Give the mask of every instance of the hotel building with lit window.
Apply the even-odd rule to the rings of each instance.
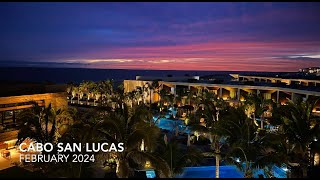
[[[2,84],[4,88],[0,88],[0,149],[9,149],[14,146],[17,139],[18,128],[17,125],[17,117],[21,111],[28,108],[32,108],[34,103],[36,103],[41,107],[47,107],[50,103],[54,109],[63,109],[68,107],[67,100],[66,86],[64,85],[32,84]]]
[[[320,67],[310,67],[308,68],[304,68],[299,70],[299,72],[301,72],[307,74],[313,74],[317,76],[320,76]]]
[[[216,94],[218,98],[221,98],[233,104],[241,103],[245,98],[248,93],[261,94],[264,99],[271,99],[275,102],[285,104],[290,99],[292,100],[299,97],[305,100],[308,98],[313,99],[320,98],[320,80],[313,78],[297,76],[288,76],[290,77],[279,75],[272,76],[260,75],[252,75],[230,74],[227,81],[213,78],[200,78],[199,76],[171,77],[155,77],[137,76],[135,80],[124,80],[124,86],[125,92],[130,92],[139,87],[145,86],[147,83],[151,84],[154,80],[158,80],[161,89],[165,89],[172,93],[175,97],[183,95],[188,91],[195,92],[199,87],[204,88]],[[152,103],[156,102],[160,99],[159,94],[151,92]],[[175,104],[182,105],[190,103],[186,101],[186,96],[179,101],[175,100]],[[317,105],[313,112],[320,112],[320,104]],[[147,92],[145,100],[151,98]]]

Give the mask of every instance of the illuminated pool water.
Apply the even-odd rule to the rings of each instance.
[[[176,175],[175,178],[215,178],[215,166],[201,166],[199,167],[185,167],[182,174]],[[222,178],[244,178],[244,173],[240,171],[237,167],[232,165],[227,165],[229,166],[220,166],[219,169],[219,177]],[[276,178],[286,178],[286,171],[281,168],[274,166],[272,169],[273,173]],[[146,170],[146,177],[149,178],[154,178],[156,177],[155,172],[153,169],[150,169]],[[254,178],[258,178],[259,176],[257,175],[261,174],[266,178],[267,178],[266,174],[265,176],[263,170],[255,170],[254,173]]]
[[[157,120],[156,125],[157,126],[162,129],[164,129],[170,131],[175,131],[176,129],[177,126],[179,128],[177,129],[181,132],[188,133],[186,134],[191,133],[191,132],[188,127],[184,124],[184,121],[180,120],[169,119],[165,118],[159,118],[161,119]]]
[[[184,170],[182,174],[176,176],[176,178],[215,178],[215,166],[202,166],[200,167],[188,167],[184,168]],[[220,166],[219,169],[219,177],[222,178],[243,178],[245,174],[241,171],[235,166],[231,165],[226,165],[228,166]],[[273,166],[272,171],[273,171],[273,175],[277,178],[286,178],[286,173],[283,169],[276,166]],[[254,170],[254,177],[256,178],[260,177],[257,175],[261,174],[266,178],[268,177],[264,174],[263,170]]]
[[[216,167],[214,166],[202,166],[198,167],[188,167],[184,168],[184,170],[182,174],[176,176],[176,178],[215,178]],[[237,168],[236,166],[229,165],[227,166],[220,166],[219,171],[219,177],[222,178],[242,178],[244,177],[244,173]],[[287,178],[286,171],[276,166],[273,166],[272,169],[273,175],[277,178]],[[260,170],[254,170],[252,175],[256,178],[258,178],[260,173],[261,174],[266,178],[268,177],[264,174],[263,170],[259,169]]]
[[[200,167],[188,167],[184,168],[184,172],[181,174],[176,176],[176,178],[215,178],[215,166],[202,166]],[[220,172],[219,177],[222,178],[243,178],[243,173],[238,170],[235,166],[220,166],[219,170]]]

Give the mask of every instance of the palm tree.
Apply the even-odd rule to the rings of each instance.
[[[263,128],[263,123],[264,119],[263,114],[267,109],[268,111],[268,105],[272,105],[273,103],[274,102],[270,99],[264,99],[261,95],[261,94],[258,95],[254,94],[250,94],[246,97],[245,106],[247,107],[248,111],[253,113],[253,119],[255,123],[256,121],[256,116],[260,117],[261,127],[262,130]]]
[[[92,89],[92,91],[94,98],[94,107],[96,105],[96,101],[97,101],[101,98],[101,94],[98,88],[98,87],[97,83],[94,89]]]
[[[214,95],[214,94],[208,91],[203,87],[198,87],[195,89],[197,89],[195,93],[192,93],[191,100],[192,100],[194,105],[195,105],[195,109],[199,109],[198,108],[202,101],[206,99],[207,100],[213,100],[211,101],[215,100],[213,98],[208,96],[210,93],[210,95]]]
[[[73,122],[73,117],[71,113],[73,109],[63,110],[55,110],[51,107],[50,103],[48,107],[40,107],[35,101],[33,107],[30,109],[26,109],[21,112],[18,117],[18,122],[20,129],[18,133],[18,140],[15,144],[20,144],[26,139],[30,139],[35,142],[44,144],[47,143],[52,143],[54,147],[55,147],[59,137],[64,135],[67,130],[69,129]],[[34,168],[39,168],[46,173],[49,171],[49,167],[55,163],[42,163],[37,162],[29,164]],[[50,152],[43,151],[42,154],[50,154],[55,153],[55,148],[54,151]]]
[[[217,98],[215,95],[215,100],[214,104],[215,104],[217,110],[224,110],[228,108],[229,108],[230,104],[229,106],[229,103],[228,103],[221,98]]]
[[[168,93],[167,90],[163,89],[162,88],[159,92],[160,98],[160,107],[163,108],[164,98],[167,94]]]
[[[183,173],[183,168],[189,166],[193,166],[197,164],[202,160],[203,156],[200,150],[197,149],[192,147],[188,147],[186,148],[180,144],[178,142],[175,138],[173,138],[167,142],[164,142],[162,138],[161,138],[159,146],[158,146],[156,154],[166,161],[166,162],[170,168],[170,177],[172,178],[179,174]]]
[[[131,108],[133,107],[134,99],[134,93],[132,90],[131,92],[127,92],[125,95],[125,100],[127,104],[130,104]]]
[[[124,94],[124,83],[122,83],[124,82],[120,83],[117,87],[115,91],[118,93],[116,94]]]
[[[211,138],[213,140],[210,140],[212,145],[213,145],[215,158],[216,164],[216,172],[215,177],[218,178],[220,177],[220,166],[221,154],[221,150],[223,139],[223,137],[219,135],[218,130],[217,132],[217,128],[212,128],[214,129],[210,132]]]
[[[72,91],[71,89],[72,96],[72,101],[74,98],[75,97],[77,96],[78,100],[77,104],[78,103],[79,105],[79,87],[77,86],[73,86]]]
[[[164,106],[164,102],[166,102],[170,104],[171,106],[174,102],[175,104],[174,99],[174,95],[169,92],[169,91],[165,89],[161,89],[159,93],[160,97],[160,107],[163,108]]]
[[[95,109],[93,109],[84,113],[78,112],[74,109],[68,109],[68,111],[73,118],[78,121],[74,121],[74,124],[68,128],[64,134],[60,138],[56,139],[63,144],[71,143],[69,144],[76,143],[80,143],[83,145],[87,143],[89,144],[94,143],[98,143],[100,139],[99,138],[99,131],[97,130],[100,126],[99,121],[100,123],[99,114]],[[88,169],[99,163],[99,158],[95,156],[95,162],[86,163],[82,162],[75,163],[71,161],[66,162],[52,163],[48,163],[45,169],[48,177],[55,177],[80,178],[84,174],[89,174]],[[81,152],[64,152],[71,157],[74,154],[89,154],[82,150]],[[42,163],[42,168],[44,165]],[[97,156],[97,154],[94,155]]]
[[[142,103],[145,103],[145,93],[149,93],[148,92],[150,85],[148,84],[146,84],[142,86],[138,86],[136,89],[139,94],[139,96],[143,97],[142,98]]]
[[[182,92],[182,96],[181,94],[182,98],[186,98],[184,99],[186,100],[188,105],[191,105],[191,100],[193,97],[193,92],[192,91],[188,89],[189,90],[183,91]]]
[[[119,84],[117,88],[113,91],[112,96],[116,98],[114,99],[121,99],[122,101],[126,101],[124,100],[127,99],[127,93],[124,93],[124,86],[122,82],[121,84]]]
[[[85,144],[98,143],[100,139],[99,138],[98,129],[100,126],[100,124],[91,122],[80,121],[69,128],[69,129],[59,140],[59,142],[68,143],[78,143]],[[89,164],[84,162],[74,163],[69,161],[69,162],[60,163],[52,165],[51,166],[48,173],[52,176],[55,177],[67,177],[80,178],[84,171],[88,169],[89,165],[93,164],[94,163]],[[86,152],[81,150],[81,154],[85,154]],[[77,154],[79,153],[74,153]]]
[[[140,99],[144,98],[142,97],[142,93],[141,93],[140,89],[137,89],[131,92],[133,92],[133,97],[134,101],[136,101],[139,106],[140,103]]]
[[[77,111],[75,108],[70,108],[63,110],[58,113],[55,114],[57,114],[56,119],[56,126],[57,131],[56,135],[58,139],[59,138],[66,133],[71,126],[75,123]]]
[[[148,81],[146,84],[146,89],[144,90],[148,91],[149,89],[148,95],[149,93],[149,103],[151,106],[152,100],[152,95],[155,93],[159,93],[159,89],[161,85],[160,86],[158,80],[155,80],[150,83]]]
[[[125,101],[129,103],[131,107],[131,108],[135,105],[139,105],[139,101],[141,94],[136,90],[134,90],[130,92],[127,92],[124,96]]]
[[[109,142],[120,143],[120,142],[124,143],[124,151],[120,153],[115,153],[117,168],[116,172],[118,177],[129,177],[135,167],[140,168],[144,166],[147,161],[150,161],[153,167],[161,172],[161,174],[167,177],[169,174],[169,170],[163,160],[155,156],[151,153],[155,150],[156,144],[156,138],[159,136],[160,132],[159,128],[155,126],[150,126],[147,122],[149,117],[145,113],[144,106],[137,106],[129,109],[125,103],[124,103],[112,112],[108,113],[107,115],[103,117],[103,121],[100,126],[102,128],[98,129],[104,134],[105,141]],[[144,151],[140,150],[139,146],[140,148],[142,141],[144,144]]]
[[[192,121],[196,123],[199,123],[201,118],[202,118],[205,120],[206,124],[207,127],[211,127],[213,125],[214,121],[217,121],[218,119],[218,109],[216,105],[216,97],[213,93],[206,91],[200,94],[197,98],[197,103],[199,103],[195,106],[198,107],[194,113],[191,116]],[[201,105],[201,109],[200,107]]]
[[[72,90],[75,86],[76,85],[72,82],[68,82],[70,83],[67,83],[67,87],[66,92],[67,90],[68,95],[73,92],[72,91]]]
[[[223,144],[223,139],[224,141],[223,135],[224,135],[221,131],[219,126],[218,125],[218,121],[215,121],[212,127],[204,126],[200,124],[193,124],[189,126],[191,130],[198,133],[203,135],[210,140],[211,144],[211,148],[212,146],[214,150],[214,154],[216,162],[216,173],[215,177],[218,178],[220,173],[219,171],[221,155],[221,148]]]
[[[286,142],[286,138],[284,134],[276,133],[266,133],[262,136],[259,131],[259,135],[257,140],[254,145],[255,149],[258,150],[259,154],[258,154],[253,166],[258,167],[264,167],[263,169],[269,170],[272,169],[272,166],[276,165],[279,167],[286,165],[286,167],[289,167],[290,148]]]
[[[149,105],[151,109],[152,98],[152,94],[154,93],[152,93],[154,89],[153,85],[152,84],[152,83],[147,82],[146,85],[147,88],[146,89],[147,93],[148,91],[149,101]]]
[[[161,84],[160,85],[158,80],[154,80],[151,84],[152,89],[151,87],[152,91],[153,89],[153,93],[157,93],[159,96]],[[160,99],[156,100],[159,101],[159,100]]]
[[[221,151],[220,148],[221,150],[221,144],[220,146],[219,141],[215,140],[214,143],[215,141],[215,151],[216,167],[216,178],[219,178],[220,176],[220,170],[219,172],[220,168],[220,159],[221,159],[220,155]],[[217,139],[217,137],[214,138]]]
[[[113,94],[113,84],[112,80],[106,80],[102,81],[99,81],[97,85],[98,92],[100,93],[101,101],[100,105],[103,105],[103,98],[107,96],[109,96]]]
[[[259,151],[254,140],[255,140],[257,127],[253,125],[252,121],[248,120],[243,107],[233,108],[229,107],[228,109],[221,112],[221,119],[215,124],[215,128],[219,135],[225,137],[225,142],[228,146],[225,156],[225,159],[233,164],[236,164],[240,170],[244,171],[246,177],[253,177],[252,170],[253,166],[251,166],[252,162],[256,162],[258,151]],[[245,167],[243,169],[243,163],[245,163]]]
[[[90,89],[89,85],[90,87],[90,82],[88,81],[83,81],[81,84],[80,82],[79,89],[80,98],[81,100],[85,93],[88,97],[89,87]],[[87,102],[88,104],[88,99]]]
[[[20,113],[18,117],[18,121],[19,123],[20,129],[18,133],[18,139],[17,144],[19,144],[25,140],[27,138],[34,139],[36,142],[43,143],[43,144],[48,142],[52,143],[56,141],[57,121],[57,117],[61,112],[61,110],[56,111],[51,107],[50,103],[48,107],[44,108],[41,107],[35,102],[32,109],[27,109]]]
[[[87,91],[87,105],[89,105],[89,102],[88,102],[90,99],[90,98],[94,97],[94,92],[97,87],[97,84],[92,81],[89,81],[87,87],[88,87]]]
[[[307,173],[308,165],[310,164],[309,149],[312,142],[320,138],[320,128],[319,126],[320,118],[312,113],[313,108],[319,99],[315,100],[310,100],[304,101],[298,99],[296,103],[290,100],[288,101],[288,105],[282,105],[277,108],[273,111],[273,119],[275,119],[274,123],[278,123],[282,127],[279,133],[284,135],[286,142],[286,146],[288,150],[289,160],[288,165],[296,163],[300,166],[299,167],[302,172],[302,177],[306,177]]]
[[[253,122],[249,120],[244,111],[244,106],[237,109],[233,108],[228,108],[227,111],[222,111],[221,119],[215,126],[218,130],[220,135],[226,137],[226,143],[227,147],[224,154],[225,158],[224,159],[233,164],[236,164],[239,169],[243,171],[246,177],[253,177],[253,169],[263,169],[268,172],[274,165],[281,166],[284,164],[289,165],[290,163],[290,159],[292,155],[291,151],[293,148],[288,145],[285,134],[278,132],[277,133],[262,131],[257,131],[257,126],[254,126]],[[273,114],[277,117],[280,115],[276,112]],[[276,109],[282,112],[285,110]]]
[[[85,93],[87,96],[88,90],[89,82],[84,80],[84,81],[79,84],[80,95],[82,99],[82,97],[84,96]]]

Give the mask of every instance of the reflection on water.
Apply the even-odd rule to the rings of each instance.
[[[183,120],[169,119],[163,118],[157,119],[159,118],[153,118],[155,121],[157,126],[162,129],[170,131],[175,131],[177,127],[179,131],[180,132],[189,134],[190,133],[192,132],[188,129],[190,128],[186,126]]]
[[[199,167],[185,167],[183,173],[179,175],[176,176],[176,178],[215,178],[215,166],[203,166]],[[241,171],[235,166],[231,165],[226,165],[228,166],[220,166],[219,169],[220,174],[219,175],[220,178],[243,178],[245,174]],[[286,178],[286,171],[282,168],[276,167],[278,166],[273,166],[272,169],[273,176],[277,178]],[[257,178],[259,174],[262,174],[266,179],[267,177],[262,169],[258,169],[260,170],[254,170],[254,177]]]

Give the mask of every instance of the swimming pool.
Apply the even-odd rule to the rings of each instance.
[[[198,167],[185,167],[183,173],[179,175],[176,176],[176,178],[215,178],[215,166],[202,166]],[[222,178],[242,178],[244,177],[244,173],[237,168],[236,166],[232,165],[227,165],[225,166],[220,166],[219,169],[219,177]],[[273,166],[272,171],[273,171],[273,175],[277,178],[287,178],[286,173],[283,169],[276,166]],[[259,169],[258,170],[254,170],[253,173],[255,178],[258,178],[258,175],[261,174],[266,178],[268,177],[265,175],[263,170]]]
[[[199,167],[185,167],[183,173],[179,175],[176,176],[176,178],[215,178],[215,166],[203,166]],[[219,175],[220,178],[243,178],[243,173],[238,170],[235,166],[220,166],[219,171],[220,172]]]
[[[178,127],[178,130],[181,132],[187,133],[187,134],[191,133],[190,129],[185,125],[183,120],[178,120],[163,118],[161,118],[157,121],[156,126],[157,126],[162,129],[168,130],[171,131],[175,131],[176,127]],[[155,121],[155,118],[154,119]]]

